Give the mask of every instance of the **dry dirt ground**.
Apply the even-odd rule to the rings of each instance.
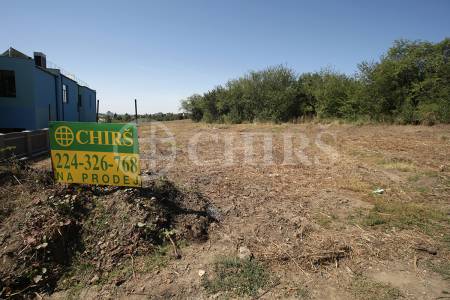
[[[148,298],[205,299],[211,298],[312,299],[450,299],[450,125],[418,126],[323,124],[257,124],[223,125],[176,121],[140,125],[140,146],[145,185],[151,185],[162,178],[191,196],[182,198],[176,201],[194,200],[196,209],[204,211],[192,217],[198,221],[176,219],[173,233],[168,231],[166,243],[147,257],[141,254],[146,248],[139,244],[140,256],[130,256],[130,269],[121,277],[110,270],[104,281],[92,276],[96,271],[87,274],[87,280],[70,281],[80,268],[62,277],[50,297],[55,299],[76,298],[90,299],[105,298],[144,299]],[[129,214],[135,198],[146,197],[129,190],[120,190],[113,193],[96,193],[106,206],[109,200],[117,203],[117,195],[127,194]],[[174,258],[172,242],[176,243],[181,258]],[[44,168],[50,163],[46,160],[35,164],[35,168]],[[249,258],[236,259],[240,252]],[[116,212],[110,218],[124,217]]]

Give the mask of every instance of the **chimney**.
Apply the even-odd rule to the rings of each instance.
[[[34,52],[34,57],[35,65],[44,68],[46,68],[46,55],[44,53],[38,52]]]

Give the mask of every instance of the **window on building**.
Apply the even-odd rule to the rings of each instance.
[[[0,70],[0,97],[16,97],[16,91],[15,76],[15,72],[10,70]]]
[[[80,93],[78,96],[78,107],[82,107],[82,96]]]
[[[67,85],[63,84],[62,86],[63,98],[63,103],[68,103],[68,89]]]

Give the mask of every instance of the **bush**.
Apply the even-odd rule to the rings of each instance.
[[[265,287],[269,282],[269,274],[263,265],[253,260],[242,260],[235,258],[224,257],[216,261],[214,267],[214,273],[212,278],[208,278],[204,277],[203,286],[211,293],[226,292],[241,296],[255,296],[260,289]]]

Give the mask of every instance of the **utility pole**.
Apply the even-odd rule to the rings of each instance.
[[[96,116],[96,121],[98,124],[99,118],[99,101],[97,98]]]
[[[136,125],[138,123],[138,119],[137,106],[137,99],[134,100],[135,104],[135,119]]]

